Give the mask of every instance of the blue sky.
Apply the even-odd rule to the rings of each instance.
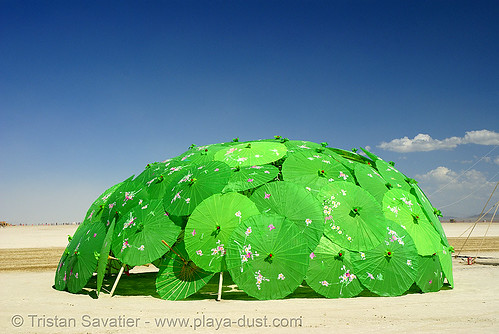
[[[238,1],[70,1],[0,1],[0,219],[15,223],[34,223],[80,221],[91,203],[105,189],[142,170],[147,163],[179,155],[193,143],[199,145],[227,141],[235,137],[247,140],[272,137],[277,134],[294,139],[329,142],[331,146],[345,149],[368,146],[383,159],[395,161],[399,170],[417,179],[434,204],[447,215],[469,215],[479,213],[499,176],[499,104],[499,3],[495,1]]]

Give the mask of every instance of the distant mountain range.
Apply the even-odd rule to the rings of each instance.
[[[450,220],[451,219],[455,220],[457,222],[463,221],[467,222],[471,221],[473,222],[477,220],[482,215],[477,214],[476,215],[465,217],[445,216],[440,218],[440,220],[445,222]],[[488,213],[481,218],[480,221],[485,221],[490,222],[491,219],[493,215],[493,213]],[[499,222],[499,211],[495,216],[493,222]]]

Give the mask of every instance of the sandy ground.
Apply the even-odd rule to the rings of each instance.
[[[0,249],[19,248],[38,248],[61,247],[66,247],[68,240],[68,235],[73,235],[79,225],[43,225],[39,226],[15,226],[0,228]]]
[[[138,273],[123,277],[113,298],[104,293],[97,299],[93,293],[70,294],[53,289],[54,269],[67,241],[67,234],[73,234],[77,226],[8,227],[0,229],[0,293],[2,300],[0,311],[0,327],[2,333],[116,333],[126,331],[153,333],[168,331],[193,332],[244,332],[251,333],[263,330],[275,332],[349,332],[364,333],[376,331],[389,332],[427,332],[431,331],[461,333],[499,332],[499,248],[495,249],[495,240],[499,235],[499,225],[494,223],[489,231],[485,244],[490,250],[479,254],[493,259],[485,259],[474,265],[466,265],[463,259],[454,260],[455,288],[427,294],[411,293],[398,297],[381,297],[365,296],[347,299],[323,299],[307,287],[302,287],[288,299],[273,301],[262,301],[252,300],[243,293],[235,290],[230,279],[225,278],[223,302],[216,302],[213,297],[217,284],[216,279],[188,301],[167,302],[156,297],[154,289],[154,273],[152,268],[139,268]],[[444,228],[452,243],[471,224],[445,224]],[[471,238],[479,238],[482,234],[477,229]],[[113,283],[111,279],[105,282],[107,289]],[[478,228],[487,228],[481,223]],[[167,321],[177,322],[175,326]]]

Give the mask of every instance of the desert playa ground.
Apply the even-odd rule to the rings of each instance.
[[[141,267],[132,271],[131,275],[123,277],[113,297],[105,293],[97,299],[91,288],[95,280],[88,283],[90,288],[84,293],[78,294],[56,291],[53,287],[55,268],[67,242],[67,235],[72,235],[76,229],[76,225],[54,226],[10,227],[0,229],[0,292],[2,300],[0,312],[0,328],[2,333],[114,333],[129,332],[152,333],[176,331],[185,332],[244,332],[251,333],[264,330],[275,332],[384,332],[447,332],[458,333],[499,332],[499,224],[492,224],[483,243],[481,242],[488,224],[482,223],[474,230],[461,256],[475,256],[477,247],[483,247],[476,264],[468,266],[466,258],[454,259],[454,272],[455,288],[427,294],[412,292],[399,297],[376,297],[365,294],[355,298],[345,299],[326,299],[316,294],[309,287],[300,287],[290,298],[274,301],[254,301],[238,290],[229,279],[225,278],[223,301],[215,302],[218,280],[214,280],[189,300],[173,302],[158,299],[154,289],[154,267]],[[471,224],[443,224],[449,240],[458,250],[463,243],[463,239],[457,239]],[[105,282],[107,289],[114,282],[110,280]]]

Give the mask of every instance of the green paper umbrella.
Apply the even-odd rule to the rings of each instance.
[[[323,143],[326,145],[319,144],[314,142],[298,140],[288,140],[290,141],[285,141],[284,144],[291,153],[294,153],[302,151],[307,151],[315,153],[320,152],[324,152],[327,145],[327,143]]]
[[[378,160],[383,160],[376,155],[361,147],[360,149],[373,161],[376,162]]]
[[[412,239],[405,229],[395,223],[389,223],[385,233],[385,240],[380,245],[373,249],[364,252],[352,253],[352,262],[355,272],[361,283],[371,291],[382,296],[396,296],[401,295],[409,289],[415,281],[418,273],[418,257],[416,248]]]
[[[169,191],[168,186],[169,180],[173,178],[172,174],[179,168],[184,168],[185,166],[172,161],[167,162],[148,164],[145,170],[140,175],[135,178],[133,182],[138,189],[144,189],[147,193],[149,199],[161,199],[164,197],[165,193]]]
[[[356,164],[354,169],[356,178],[361,187],[366,190],[381,204],[385,193],[392,187],[375,169],[368,165],[364,164]]]
[[[393,167],[392,165],[381,159],[377,159],[375,163],[379,173],[394,189],[400,189],[410,191],[411,187],[408,183],[408,178],[403,174]]]
[[[126,216],[128,212],[137,206],[142,206],[145,202],[149,200],[149,195],[146,190],[144,185],[130,177],[120,185],[108,199],[108,207],[107,212],[109,216],[109,221],[113,218],[116,213],[119,217]]]
[[[105,218],[109,217],[108,207],[108,203],[112,196],[120,187],[123,183],[133,179],[133,175],[132,177],[111,187],[102,193],[92,204],[87,212],[86,216],[86,220],[92,220],[94,215],[102,214]]]
[[[350,159],[348,159],[327,148],[327,150],[323,153],[329,156],[338,162],[345,167],[348,171],[350,175],[353,175],[354,168],[357,163],[359,162],[355,162]],[[353,179],[352,182],[356,182]]]
[[[68,291],[75,293],[80,291],[87,283],[92,276],[96,268],[98,259],[98,251],[100,251],[106,234],[106,225],[97,220],[85,225],[85,232],[75,239],[76,245],[71,253],[69,253],[66,259],[67,263],[66,272],[66,282]]]
[[[74,262],[73,258],[77,249],[80,245],[81,240],[89,231],[94,225],[99,225],[107,226],[102,217],[107,211],[107,206],[104,206],[104,210],[102,209],[100,204],[96,201],[91,206],[82,222],[72,237],[68,237],[68,244],[60,260],[56,271],[55,282],[55,286],[57,290],[64,290],[67,286],[68,275],[67,271],[68,265],[70,259]]]
[[[176,160],[185,164],[201,164],[209,162],[214,160],[214,155],[217,150],[211,150],[207,148],[203,149],[194,149],[190,150],[183,154],[177,157]]]
[[[284,180],[296,183],[315,193],[325,185],[334,181],[342,181],[355,182],[353,177],[345,166],[335,160],[328,155],[315,152],[308,152],[300,151],[289,156],[282,165],[282,173]]]
[[[273,214],[262,214],[253,216],[243,221],[234,231],[227,245],[227,267],[235,283],[249,295],[258,299],[280,299],[291,293],[303,282],[307,269],[310,252],[305,245],[305,240],[303,235],[295,225],[287,219],[281,216]]]
[[[436,252],[435,245],[439,243],[440,237],[427,219],[423,211],[420,207],[417,200],[413,195],[406,191],[398,189],[392,189],[385,193],[382,206],[385,217],[390,220],[394,221],[405,227],[415,243],[419,254],[423,256],[431,255]]]
[[[230,177],[231,171],[229,167],[224,163],[216,161],[201,165],[192,165],[187,168],[182,169],[174,180],[169,183],[171,191],[166,193],[164,199],[164,207],[169,213],[177,216],[190,215],[197,205],[210,196],[216,193],[220,193],[227,184]]]
[[[324,210],[326,225],[323,233],[334,242],[349,250],[358,251],[371,249],[379,245],[384,238],[386,225],[384,216],[380,206],[372,196],[365,190],[349,182],[335,182],[325,186],[320,190],[318,198],[322,200]]]
[[[213,277],[214,273],[205,271],[197,266],[189,257],[185,249],[185,243],[182,241],[176,243],[173,247],[171,251],[164,255],[159,266],[159,271],[156,280],[156,288],[158,293],[162,299],[171,300],[179,300],[184,299],[200,290]]]
[[[99,255],[97,266],[97,294],[99,294],[103,283],[104,278],[108,263],[109,254],[113,237],[116,220],[114,219],[109,227],[103,242]]]
[[[150,263],[159,258],[169,250],[162,242],[163,240],[172,245],[180,233],[181,228],[170,220],[164,211],[161,200],[151,200],[131,209],[125,216],[120,216],[115,226],[112,246],[113,254],[122,262],[131,266],[136,266]]]
[[[223,190],[223,192],[230,192],[232,191],[237,192],[255,188],[261,185],[271,181],[276,177],[279,172],[278,168],[272,165],[266,165],[262,166],[258,166],[242,167],[237,166],[232,168],[232,172],[229,181],[227,185]]]
[[[440,236],[441,240],[444,245],[449,246],[449,243],[446,236],[440,221],[435,213],[436,209],[432,207],[427,197],[417,184],[413,182],[411,185],[412,188],[410,192],[416,197],[424,212],[426,216],[434,228]]]
[[[452,257],[453,247],[451,246],[446,246],[441,243],[440,243],[437,250],[437,254],[442,268],[442,270],[451,288],[455,287],[454,286],[453,276]]]
[[[262,186],[255,191],[250,199],[255,202],[261,213],[266,212],[275,213],[285,217],[294,223],[300,232],[304,234],[307,243],[310,251],[314,249],[319,242],[324,230],[324,217],[322,208],[320,202],[308,191],[296,184],[290,182],[283,181],[279,182],[271,182]]]
[[[197,146],[191,147],[188,151],[181,155],[175,158],[176,161],[191,164],[204,164],[214,160],[215,153],[221,150],[226,149],[230,146],[234,145],[236,143],[224,143],[220,144],[214,144],[201,146]]]
[[[69,255],[74,253],[75,250],[81,237],[87,232],[86,228],[90,226],[92,220],[87,220],[89,214],[93,215],[91,210],[87,215],[82,223],[77,229],[72,237],[68,236],[68,244],[65,250],[62,255],[57,268],[55,278],[55,288],[61,291],[65,290],[67,286],[67,270]]]
[[[418,273],[416,283],[420,289],[424,292],[434,292],[439,291],[442,287],[444,278],[441,266],[439,260],[438,256],[439,255],[435,254],[431,256],[418,256]]]
[[[68,249],[69,245],[65,250],[60,260],[56,271],[55,280],[55,286],[56,290],[62,291],[66,289],[67,283],[67,260],[69,253]]]
[[[282,159],[286,155],[287,149],[283,144],[272,142],[251,142],[247,143],[243,143],[234,145],[229,148],[223,149],[214,154],[215,160],[226,162],[231,167],[241,166],[241,167],[267,164]]]
[[[260,213],[255,204],[247,197],[237,193],[228,193],[226,194],[216,194],[211,196],[200,203],[192,213],[187,223],[185,230],[185,239],[186,249],[191,259],[200,267],[207,271],[213,272],[217,272],[225,270],[224,255],[225,257],[225,246],[235,227],[240,224],[241,220]]]
[[[342,149],[328,147],[328,150],[337,154],[349,160],[366,164],[371,162],[372,161],[363,156],[351,151],[342,150]]]
[[[61,290],[66,289],[69,278],[69,274],[75,265],[76,261],[88,261],[93,262],[95,257],[92,250],[96,253],[101,247],[94,248],[93,244],[91,250],[84,249],[84,253],[92,254],[88,259],[83,258],[79,250],[81,246],[81,241],[90,233],[92,229],[98,230],[102,226],[106,229],[110,224],[111,214],[113,204],[108,204],[109,200],[113,193],[120,185],[121,183],[105,191],[91,206],[82,222],[74,234],[72,238],[69,238],[69,242],[61,258],[56,272],[55,283],[56,289]],[[86,273],[77,275],[81,278],[85,278]],[[77,268],[76,272],[81,271]],[[99,241],[100,239],[100,231],[99,233]],[[76,290],[76,287],[71,288]]]
[[[310,254],[309,267],[307,273],[307,284],[318,293],[328,298],[345,298],[354,297],[364,290],[357,277],[353,272],[353,267],[350,261],[350,252],[329,240],[329,239],[323,236],[317,248]]]
[[[111,187],[102,193],[92,204],[88,210],[84,219],[80,227],[84,226],[89,223],[100,221],[106,224],[106,226],[109,226],[116,213],[116,199],[121,189],[122,185],[133,180],[133,175],[126,180],[115,185]]]

